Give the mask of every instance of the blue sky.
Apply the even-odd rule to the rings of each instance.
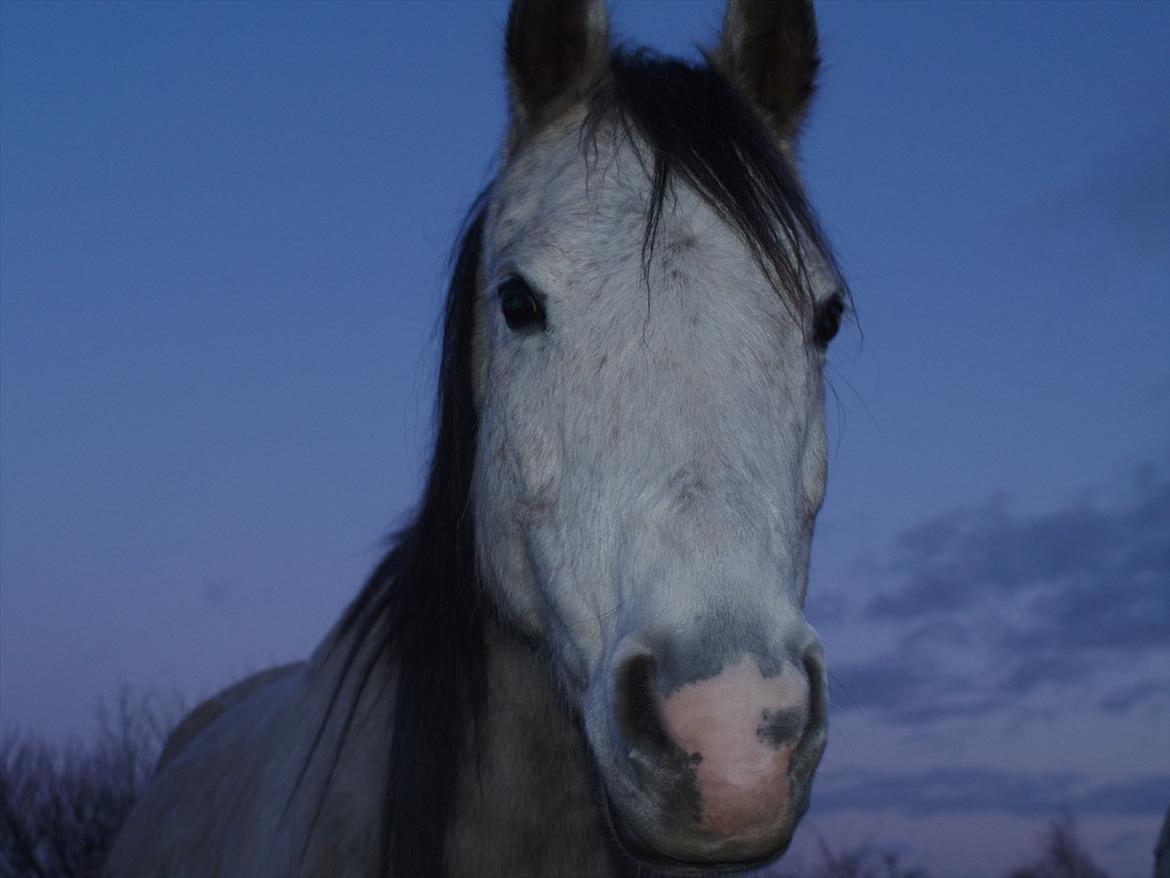
[[[307,654],[377,558],[381,537],[412,503],[425,460],[436,349],[434,329],[448,250],[465,207],[491,175],[503,124],[502,3],[316,5],[6,4],[0,7],[0,700],[3,721],[59,736],[87,731],[94,703],[122,683],[198,699],[249,671]],[[854,288],[860,323],[844,332],[830,355],[832,462],[829,497],[818,527],[809,613],[824,637],[833,673],[834,729],[798,857],[818,838],[894,846],[940,874],[995,874],[1025,857],[1047,817],[1071,807],[1098,858],[1119,875],[1142,874],[1170,782],[1170,4],[825,3],[818,5],[826,67],[802,149],[807,181]],[[612,2],[613,29],[629,40],[684,54],[716,32],[719,3]]]

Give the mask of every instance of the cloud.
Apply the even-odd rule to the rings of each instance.
[[[1050,512],[1019,514],[1005,495],[940,515],[898,535],[885,554],[858,565],[857,576],[869,578],[865,621],[882,624],[895,635],[893,648],[872,658],[833,666],[831,699],[836,710],[875,709],[894,722],[913,724],[984,714],[999,709],[1026,710],[1025,697],[1045,688],[1065,689],[1108,671],[1129,671],[1139,660],[1170,653],[1170,479],[1162,469],[1149,465],[1137,468],[1124,501],[1108,504],[1090,493]],[[1102,710],[1117,713],[1170,689],[1170,678],[1156,685],[1150,680],[1100,701]]]
[[[1166,609],[1161,618],[1170,618],[1170,589],[1157,587],[1170,583],[1170,480],[1163,477],[1155,483],[1140,485],[1138,494],[1119,510],[1103,509],[1087,498],[1050,513],[1027,516],[1016,515],[1002,495],[976,507],[950,512],[909,530],[896,539],[889,560],[878,569],[880,578],[891,585],[868,604],[871,617],[907,620],[968,608],[994,598],[1023,594],[1036,595],[1041,613],[1056,610],[1062,626],[1087,614],[1097,617],[1102,610],[1116,618],[1118,609],[1139,618],[1131,620],[1144,630],[1142,610]],[[1118,638],[1100,629],[1086,633],[1095,641],[1104,638],[1113,644]],[[1057,605],[1044,604],[1057,593],[1063,598]],[[1063,602],[1072,595],[1075,605]]]
[[[1076,773],[1027,773],[981,768],[935,768],[915,773],[854,772],[843,782],[820,782],[814,793],[814,807],[819,811],[850,809],[892,809],[914,817],[948,813],[1004,813],[1024,817],[1051,817],[1063,812],[1091,815],[1143,816],[1161,814],[1170,800],[1170,776],[1142,775],[1118,784],[1092,785]]]
[[[1105,508],[1090,498],[1082,498],[1050,513],[1017,515],[1003,496],[975,507],[948,513],[905,532],[895,541],[889,558],[877,571],[884,589],[868,604],[870,618],[908,622],[986,606],[998,600],[1016,597],[1024,599],[1030,617],[1028,625],[1004,635],[1004,646],[1031,649],[1097,648],[1133,651],[1170,643],[1170,479],[1147,468],[1140,471],[1134,495],[1118,509]]]
[[[1109,152],[1099,155],[1089,172],[1008,213],[1002,226],[1010,243],[1026,246],[1033,256],[1044,258],[1047,264],[1070,266],[1073,275],[1094,261],[1112,264],[1115,260],[1138,258],[1165,258],[1165,242],[1170,231],[1170,129],[1160,122]]]
[[[1125,815],[1144,815],[1164,813],[1170,804],[1170,776],[1149,776],[1122,783],[1116,783],[1099,786],[1090,791],[1083,799],[1078,809],[1084,813],[1092,812]]]
[[[1003,696],[993,690],[977,687],[973,682],[979,675],[954,673],[927,659],[920,652],[893,652],[883,656],[851,663],[838,663],[830,668],[830,703],[834,711],[880,710],[889,721],[904,724],[916,724],[972,716],[981,716],[1004,705]]]
[[[1157,700],[1170,700],[1170,688],[1165,680],[1144,680],[1110,693],[1099,701],[1099,707],[1106,712],[1116,714],[1124,713],[1138,705]]]

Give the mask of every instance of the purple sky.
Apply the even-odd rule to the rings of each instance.
[[[444,262],[463,209],[491,173],[505,114],[499,56],[505,4],[223,5],[8,4],[0,10],[0,722],[60,737],[89,732],[94,705],[122,683],[197,700],[250,671],[307,654],[356,590],[390,525],[412,504],[425,459]],[[819,4],[826,69],[803,149],[807,180],[853,285],[862,329],[850,326],[830,352],[832,477],[817,536],[809,613],[825,640],[834,685],[831,742],[795,856],[810,856],[818,840],[894,847],[941,875],[995,875],[1027,858],[1046,819],[1072,809],[1096,857],[1119,876],[1144,875],[1170,781],[1170,4],[843,4]],[[613,27],[626,38],[683,54],[715,32],[719,3],[614,2]]]

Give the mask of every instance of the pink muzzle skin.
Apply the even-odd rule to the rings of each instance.
[[[663,730],[692,763],[701,802],[701,827],[714,839],[751,834],[793,822],[792,790],[789,780],[790,759],[808,723],[810,698],[808,679],[796,666],[786,662],[780,675],[764,677],[754,659],[746,658],[709,678],[682,686],[665,697],[655,696]]]

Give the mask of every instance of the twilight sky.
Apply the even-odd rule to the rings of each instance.
[[[444,262],[464,209],[491,173],[504,118],[500,49],[505,3],[28,5],[0,4],[0,723],[62,737],[89,732],[94,704],[123,683],[196,701],[250,671],[308,654],[377,559],[382,535],[412,505],[426,457]],[[859,316],[830,351],[832,458],[829,496],[818,526],[809,613],[825,639],[833,683],[832,739],[794,855],[811,856],[818,842],[890,846],[940,875],[996,875],[1027,858],[1046,819],[1071,809],[1097,859],[1118,876],[1145,875],[1158,822],[1170,799],[1170,4],[818,4],[826,66],[803,146],[805,177],[853,286]],[[720,3],[611,2],[613,30],[632,41],[683,54],[715,34]]]

